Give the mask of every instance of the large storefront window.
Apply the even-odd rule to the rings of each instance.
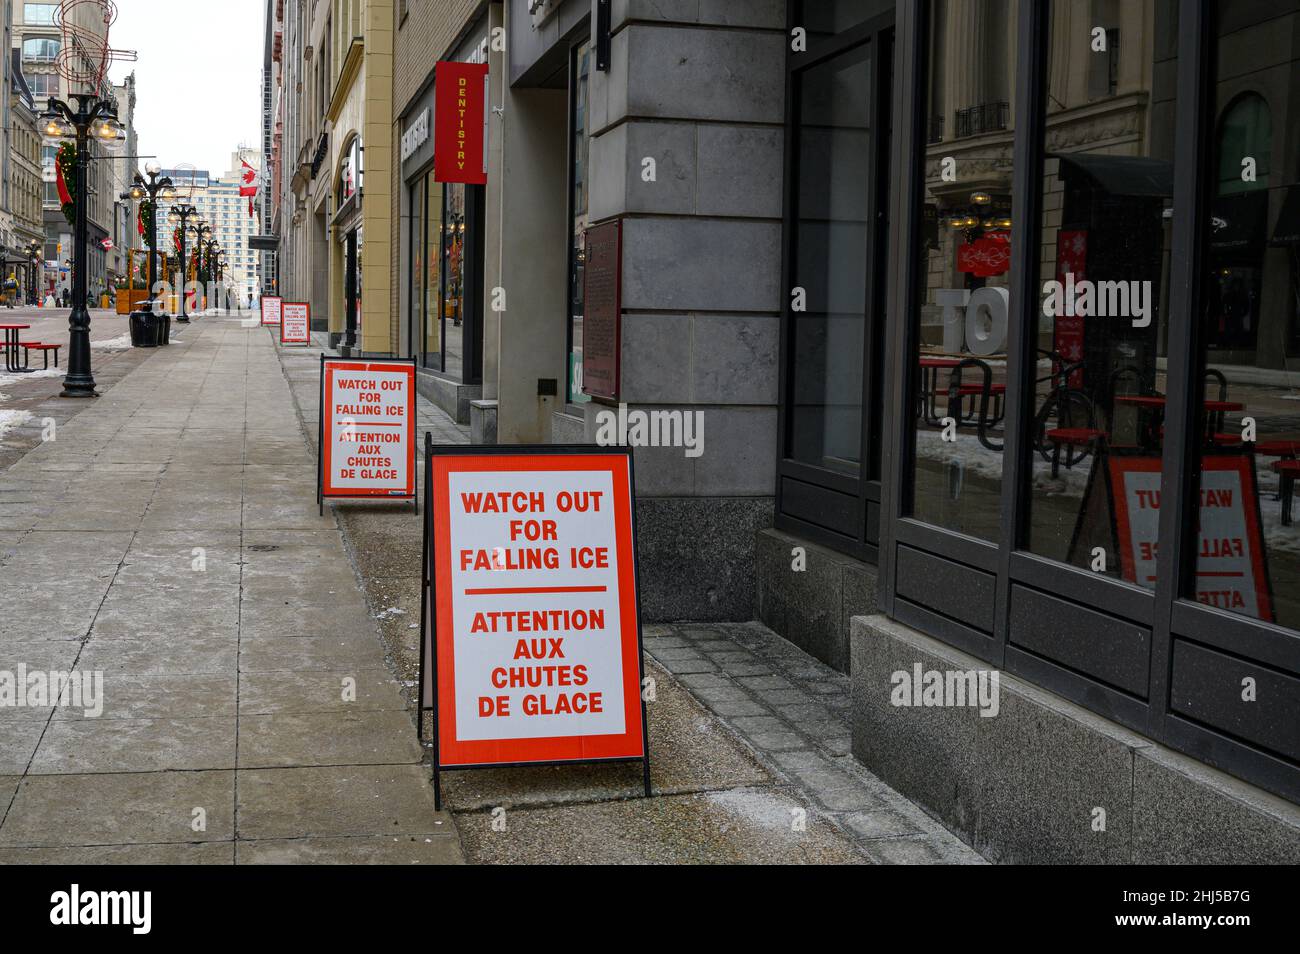
[[[1296,92],[1300,87],[1300,48],[1275,42],[1281,23],[1296,24],[1300,3],[1276,2],[1267,18],[1256,3],[1220,2],[1215,17],[1216,58],[1206,127],[1213,135],[1206,201],[1210,220],[1203,234],[1198,348],[1200,411],[1191,451],[1198,467],[1198,540],[1186,576],[1185,594],[1205,605],[1300,629],[1300,530],[1293,500],[1300,464],[1300,391],[1292,357],[1300,320],[1300,142],[1296,136]]]
[[[444,190],[443,216],[441,226],[441,311],[443,326],[443,370],[460,380],[462,372],[464,353],[464,338],[466,319],[467,265],[466,246],[467,239],[466,204],[466,186],[462,184],[448,184]]]
[[[1152,0],[1080,10],[1078,4],[1057,0],[1048,13],[1041,173],[1036,184],[1041,196],[1035,283],[1037,334],[1033,338],[1033,400],[1026,437],[1030,462],[1026,470],[1030,552],[1149,588],[1155,588],[1167,382],[1165,378],[1172,224],[1182,210],[1173,208],[1177,4]]]
[[[420,176],[412,185],[411,298],[411,320],[417,331],[415,339],[422,366],[451,375],[455,380],[474,384],[481,373],[481,356],[475,355],[478,330],[477,290],[481,282],[481,255],[474,243],[481,242],[481,230],[474,219],[481,207],[481,188],[436,182],[431,171]]]
[[[895,271],[889,299],[906,306],[891,340],[907,343],[907,361],[886,361],[903,428],[892,453],[900,485],[883,522],[883,602],[890,615],[1176,748],[1293,798],[1300,792],[1300,695],[1296,651],[1300,614],[1300,541],[1294,499],[1300,476],[1300,379],[1294,364],[1300,337],[1300,140],[1295,137],[1300,48],[1300,1],[1209,3],[929,0],[903,53],[923,88],[903,92],[910,142],[898,152],[908,187],[902,245],[914,251]]]
[[[427,367],[443,370],[442,356],[444,339],[442,311],[440,306],[441,272],[441,247],[443,186],[434,180],[432,173],[427,173],[422,180],[424,196],[423,232],[421,238],[423,266],[421,284],[423,295],[416,301],[421,309],[424,346],[424,363]]]
[[[425,234],[427,226],[426,183],[423,178],[410,185],[411,217],[411,228],[409,245],[410,259],[410,285],[409,308],[412,356],[422,363],[427,346],[423,309],[424,291]]]
[[[879,529],[881,365],[885,322],[885,263],[889,239],[888,181],[894,34],[893,3],[873,2],[805,3],[792,13],[792,22],[809,30],[810,49],[790,56],[789,160],[786,187],[786,298],[782,335],[782,362],[785,369],[778,474],[778,524],[782,529],[809,534],[830,545],[874,561]]]
[[[342,159],[337,189],[337,207],[340,208],[357,193],[361,183],[361,142],[360,138],[354,138]]]
[[[440,256],[439,249],[441,227],[442,189],[430,172],[418,178],[412,189],[413,214],[412,221],[411,309],[418,357],[425,367],[442,370],[442,324],[438,305]]]
[[[1019,227],[1010,217],[1014,135],[1011,64],[1015,63],[1015,4],[996,0],[933,0],[929,5],[931,35],[925,99],[928,145],[920,161],[923,195],[913,270],[917,307],[912,317],[920,350],[909,359],[916,364],[913,465],[909,483],[911,516],[927,523],[994,542],[1000,535],[1005,420],[1007,331],[1013,302],[1008,288],[1010,265]],[[973,47],[971,37],[987,38],[996,48]]]
[[[795,460],[856,476],[862,456],[863,364],[867,285],[865,269],[869,250],[870,179],[862,170],[863,158],[870,154],[873,86],[871,47],[863,45],[804,72],[799,85],[798,212],[795,224],[796,288],[805,295],[804,310],[793,310],[793,382],[790,412],[790,456]]]

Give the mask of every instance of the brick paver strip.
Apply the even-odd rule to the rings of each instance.
[[[877,863],[983,863],[980,856],[913,803],[889,787],[849,755],[849,678],[800,651],[759,623],[742,624],[665,624],[646,627],[646,651],[663,665],[705,705],[743,738],[763,763],[788,777],[792,786],[811,806],[856,840]],[[712,668],[705,674],[696,668],[696,655],[706,656]]]

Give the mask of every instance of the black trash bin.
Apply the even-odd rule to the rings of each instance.
[[[149,311],[143,310],[129,313],[129,329],[132,347],[156,347],[158,343],[158,317]]]

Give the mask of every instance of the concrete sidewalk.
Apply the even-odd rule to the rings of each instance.
[[[448,815],[435,813],[428,776],[398,684],[391,675],[333,514],[316,515],[313,461],[269,333],[234,319],[204,318],[172,345],[150,354],[105,393],[59,424],[56,440],[39,444],[0,476],[0,671],[103,673],[103,715],[86,718],[81,708],[47,704],[0,707],[0,862],[439,862],[460,860],[460,845]]]
[[[720,625],[645,625],[646,670],[658,688],[648,708],[654,798],[640,797],[640,766],[534,767],[444,774],[444,792],[471,863],[981,863],[983,859],[915,805],[881,782],[849,756],[848,680],[756,623]],[[332,504],[385,644],[386,657],[398,673],[412,708],[418,671],[420,522],[404,503],[341,501]],[[312,349],[281,349],[280,357],[311,442],[317,435],[321,334]],[[468,431],[422,397],[418,402],[419,442],[428,432],[436,443],[465,443]]]
[[[116,366],[127,371],[98,398],[60,413],[56,440],[33,445],[0,482],[0,862],[365,862],[978,863],[975,853],[848,757],[846,681],[756,624],[646,626],[647,672],[657,687],[648,712],[655,797],[640,798],[640,766],[593,765],[449,773],[444,782],[450,812],[435,813],[426,754],[415,741],[413,709],[418,650],[420,523],[408,502],[336,501],[317,515],[314,450],[320,369],[318,348],[277,349],[269,330],[211,316],[191,325],[170,348],[126,354]],[[5,678],[24,670],[103,676],[103,713],[87,717],[83,706],[4,703]],[[464,442],[466,431],[421,399],[418,428],[440,442]]]

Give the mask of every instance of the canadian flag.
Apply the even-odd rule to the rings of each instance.
[[[249,197],[249,216],[254,217],[254,198],[258,193],[257,178],[257,170],[245,160],[241,159],[242,170],[241,175],[242,181],[239,192],[240,197]]]

